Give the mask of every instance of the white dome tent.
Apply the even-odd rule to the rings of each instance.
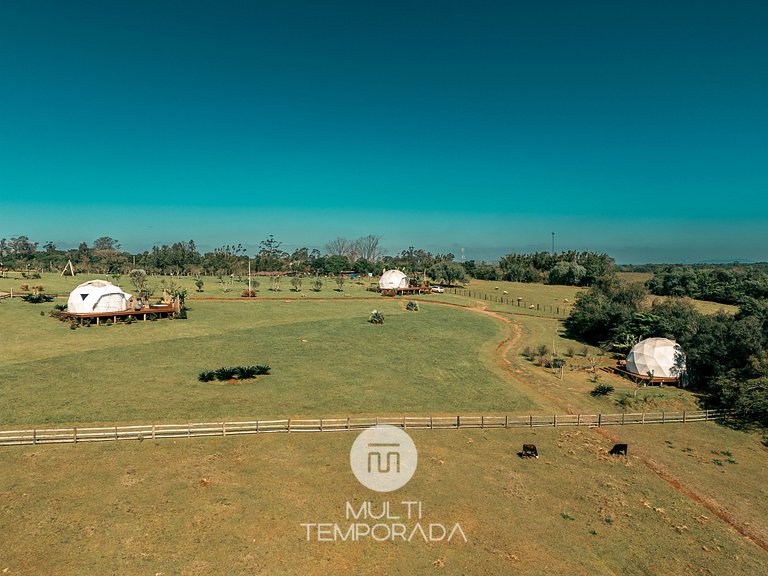
[[[132,295],[125,292],[118,287],[105,280],[91,280],[77,286],[70,294],[67,305],[67,312],[77,314],[126,311],[128,307],[128,302]]]
[[[394,269],[384,271],[379,281],[379,288],[382,290],[390,290],[404,288],[409,288],[409,279],[402,271]]]
[[[686,358],[681,346],[674,341],[664,338],[648,338],[635,345],[630,351],[626,360],[626,369],[631,373],[646,377],[650,376],[652,380],[661,379],[679,380],[684,374],[686,367]]]

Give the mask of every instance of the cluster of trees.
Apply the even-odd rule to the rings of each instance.
[[[654,271],[654,275],[646,284],[651,293],[659,295],[682,296],[728,304],[739,304],[745,297],[758,298],[768,298],[768,268],[763,265],[706,267],[690,266],[668,266]]]
[[[565,322],[567,334],[588,343],[612,347],[623,352],[640,340],[649,337],[666,337],[677,341],[686,353],[689,384],[706,393],[721,406],[735,409],[744,419],[768,425],[768,301],[746,297],[741,301],[739,311],[734,315],[722,312],[712,315],[699,313],[686,299],[672,298],[647,304],[648,290],[642,283],[624,283],[613,277],[604,277],[595,282],[591,288],[578,296],[571,314]]]
[[[498,265],[478,264],[473,261],[466,263],[466,272],[477,279],[502,280],[531,283],[538,282],[561,285],[590,286],[599,278],[612,272],[614,268],[614,260],[604,253],[568,251],[560,253],[539,252],[527,254],[508,254],[499,260]]]

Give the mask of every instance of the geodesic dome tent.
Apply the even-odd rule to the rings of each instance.
[[[70,294],[67,305],[67,311],[71,313],[114,312],[126,310],[131,295],[107,281],[101,280],[91,280],[77,286]]]
[[[664,338],[649,338],[638,343],[630,351],[626,360],[627,371],[643,376],[649,376],[652,371],[653,378],[680,378],[685,371],[686,365],[685,355],[680,345],[672,340]]]
[[[393,269],[392,270],[384,271],[379,281],[379,288],[385,290],[403,288],[407,288],[409,285],[409,280],[407,276],[399,270]]]

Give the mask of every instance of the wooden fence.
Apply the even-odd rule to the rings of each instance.
[[[45,428],[0,431],[0,446],[28,445],[131,440],[147,440],[209,436],[227,436],[268,433],[357,431],[381,424],[391,425],[405,429],[429,429],[524,428],[574,426],[596,427],[614,425],[630,425],[688,423],[724,419],[730,414],[726,411],[716,410],[697,411],[640,413],[512,416],[508,415],[454,416],[421,416],[291,419],[175,424],[157,424],[99,427]]]
[[[521,308],[521,312],[534,310],[540,312],[554,315],[559,317],[564,316],[568,316],[570,310],[569,306],[565,303],[558,305],[543,304],[527,301],[521,298],[512,298],[506,295],[483,292],[459,288],[448,288],[446,291],[453,294],[470,298],[509,305],[509,306]]]

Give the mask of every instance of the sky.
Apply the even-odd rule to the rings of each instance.
[[[270,233],[289,251],[302,246],[321,248],[335,238],[377,234],[389,254],[411,246],[488,262],[508,253],[551,249],[553,231],[557,250],[594,250],[611,254],[619,262],[768,261],[768,2],[748,1],[453,1],[164,1],[0,0],[0,237],[25,236],[67,248],[110,235],[130,252],[192,238],[202,250],[240,242],[253,253]]]

